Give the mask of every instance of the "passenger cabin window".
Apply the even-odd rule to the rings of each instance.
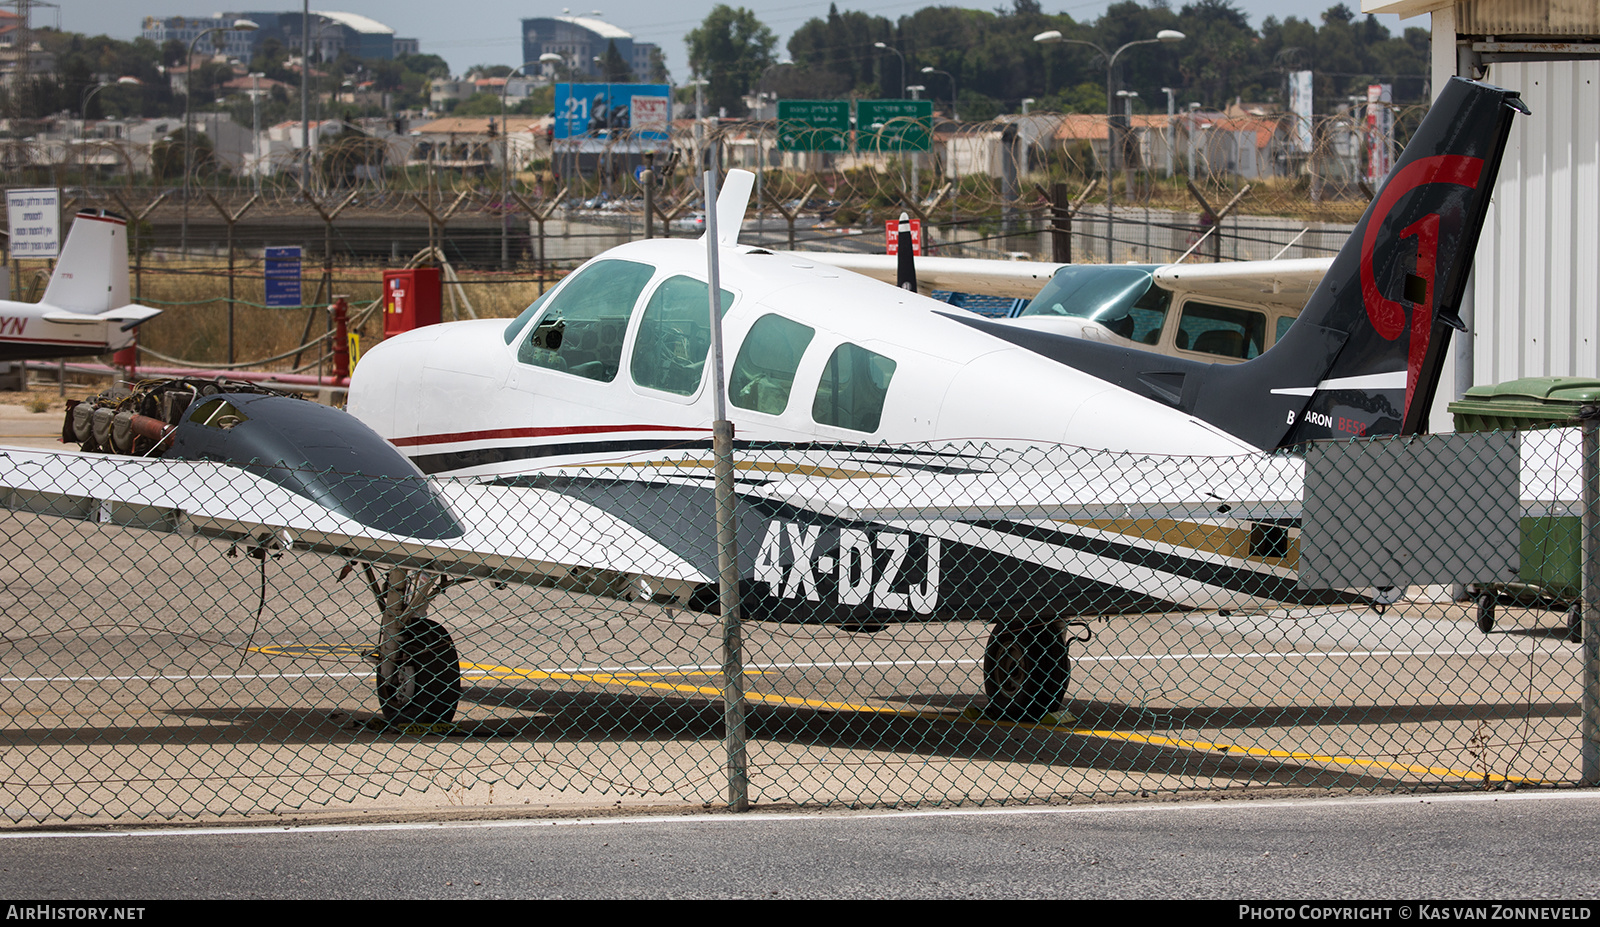
[[[729,376],[729,398],[734,406],[771,415],[781,415],[787,407],[796,371],[806,349],[814,336],[814,329],[774,314],[768,314],[757,320],[743,340]]]
[[[700,385],[711,338],[707,283],[685,276],[674,276],[663,282],[652,295],[642,315],[630,364],[632,380],[639,386],[685,396],[694,394]],[[721,313],[725,315],[733,302],[733,294],[723,289],[720,294]]]
[[[1261,312],[1200,302],[1191,300],[1184,303],[1176,337],[1176,348],[1216,356],[1240,359],[1254,358],[1261,353],[1266,331],[1266,316]]]
[[[1159,341],[1170,302],[1171,292],[1153,284],[1153,266],[1127,265],[1082,265],[1060,269],[1020,313],[1018,317],[1078,317],[1098,322],[1114,333],[1137,342],[1153,345]]]
[[[623,341],[629,317],[644,288],[655,272],[652,266],[631,261],[609,260],[590,264],[556,292],[517,351],[519,362],[560,371],[607,383],[614,379],[620,362]]]
[[[813,405],[813,419],[818,423],[868,433],[878,430],[888,388],[897,365],[892,359],[847,342],[839,346],[830,357],[823,371]]]

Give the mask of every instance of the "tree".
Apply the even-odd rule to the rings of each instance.
[[[635,76],[630,66],[617,49],[614,41],[610,41],[601,63],[602,76],[607,83],[635,83]]]
[[[763,70],[772,64],[776,38],[768,27],[761,23],[750,10],[718,4],[701,25],[686,36],[691,68],[696,75],[705,75],[710,82],[708,100],[713,112],[724,107],[732,115],[745,115],[747,110],[743,100]]]
[[[666,67],[664,55],[658,47],[651,47],[649,54],[649,64],[646,76],[647,82],[660,84],[669,82],[669,75]]]
[[[151,174],[159,180],[181,180],[184,174],[185,163],[184,128],[179,127],[151,146]],[[192,148],[189,154],[189,163],[196,176],[210,174],[215,165],[213,142],[204,132],[195,131]]]

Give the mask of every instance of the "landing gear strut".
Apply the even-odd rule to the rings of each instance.
[[[432,599],[448,585],[448,579],[402,568],[390,568],[385,581],[380,584],[370,565],[364,564],[365,576],[382,612],[379,646],[372,656],[377,665],[377,694],[386,721],[419,724],[449,723],[453,718],[461,696],[459,656],[447,629],[424,616]]]

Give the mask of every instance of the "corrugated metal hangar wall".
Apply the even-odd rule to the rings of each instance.
[[[1600,376],[1600,60],[1543,62],[1503,62],[1491,64],[1486,81],[1520,91],[1533,116],[1516,120],[1476,262],[1473,382],[1486,385],[1525,376]]]

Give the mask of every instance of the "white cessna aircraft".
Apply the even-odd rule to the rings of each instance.
[[[1284,336],[1332,264],[1332,257],[1208,264],[1080,264],[948,258],[921,258],[908,268],[892,256],[839,252],[806,252],[806,258],[904,287],[909,280],[918,291],[944,290],[1030,300],[1017,315],[1005,320],[1008,324],[1213,363],[1233,363],[1257,357]]]
[[[125,220],[105,213],[79,212],[40,303],[23,303],[0,299],[0,361],[104,354],[132,345],[136,327],[162,310],[130,303]]]
[[[1214,606],[1222,597],[1302,601],[1342,594],[1296,588],[1291,531],[1301,492],[1301,461],[1278,451],[1315,439],[1415,433],[1422,430],[1514,112],[1527,112],[1514,91],[1453,79],[1295,323],[1266,353],[1240,365],[1211,364],[992,321],[798,256],[738,245],[734,230],[718,241],[647,240],[618,247],[585,264],[517,318],[436,325],[386,341],[366,355],[353,376],[348,412],[204,381],[173,381],[72,409],[68,426],[87,453],[5,452],[0,477],[15,506],[318,549],[361,563],[379,609],[378,696],[389,718],[448,721],[460,696],[455,650],[444,627],[423,616],[433,594],[448,577],[550,582],[714,612],[717,603],[708,456],[712,410],[706,249],[719,249],[729,413],[738,432],[741,607],[748,620],[831,623],[866,632],[895,621],[980,620],[992,625],[983,674],[991,715],[1037,720],[1061,704],[1069,674],[1067,619],[1075,615]],[[738,230],[751,177],[733,172],[717,205],[720,229]],[[1117,466],[1126,454],[1149,455],[1136,469]]]

